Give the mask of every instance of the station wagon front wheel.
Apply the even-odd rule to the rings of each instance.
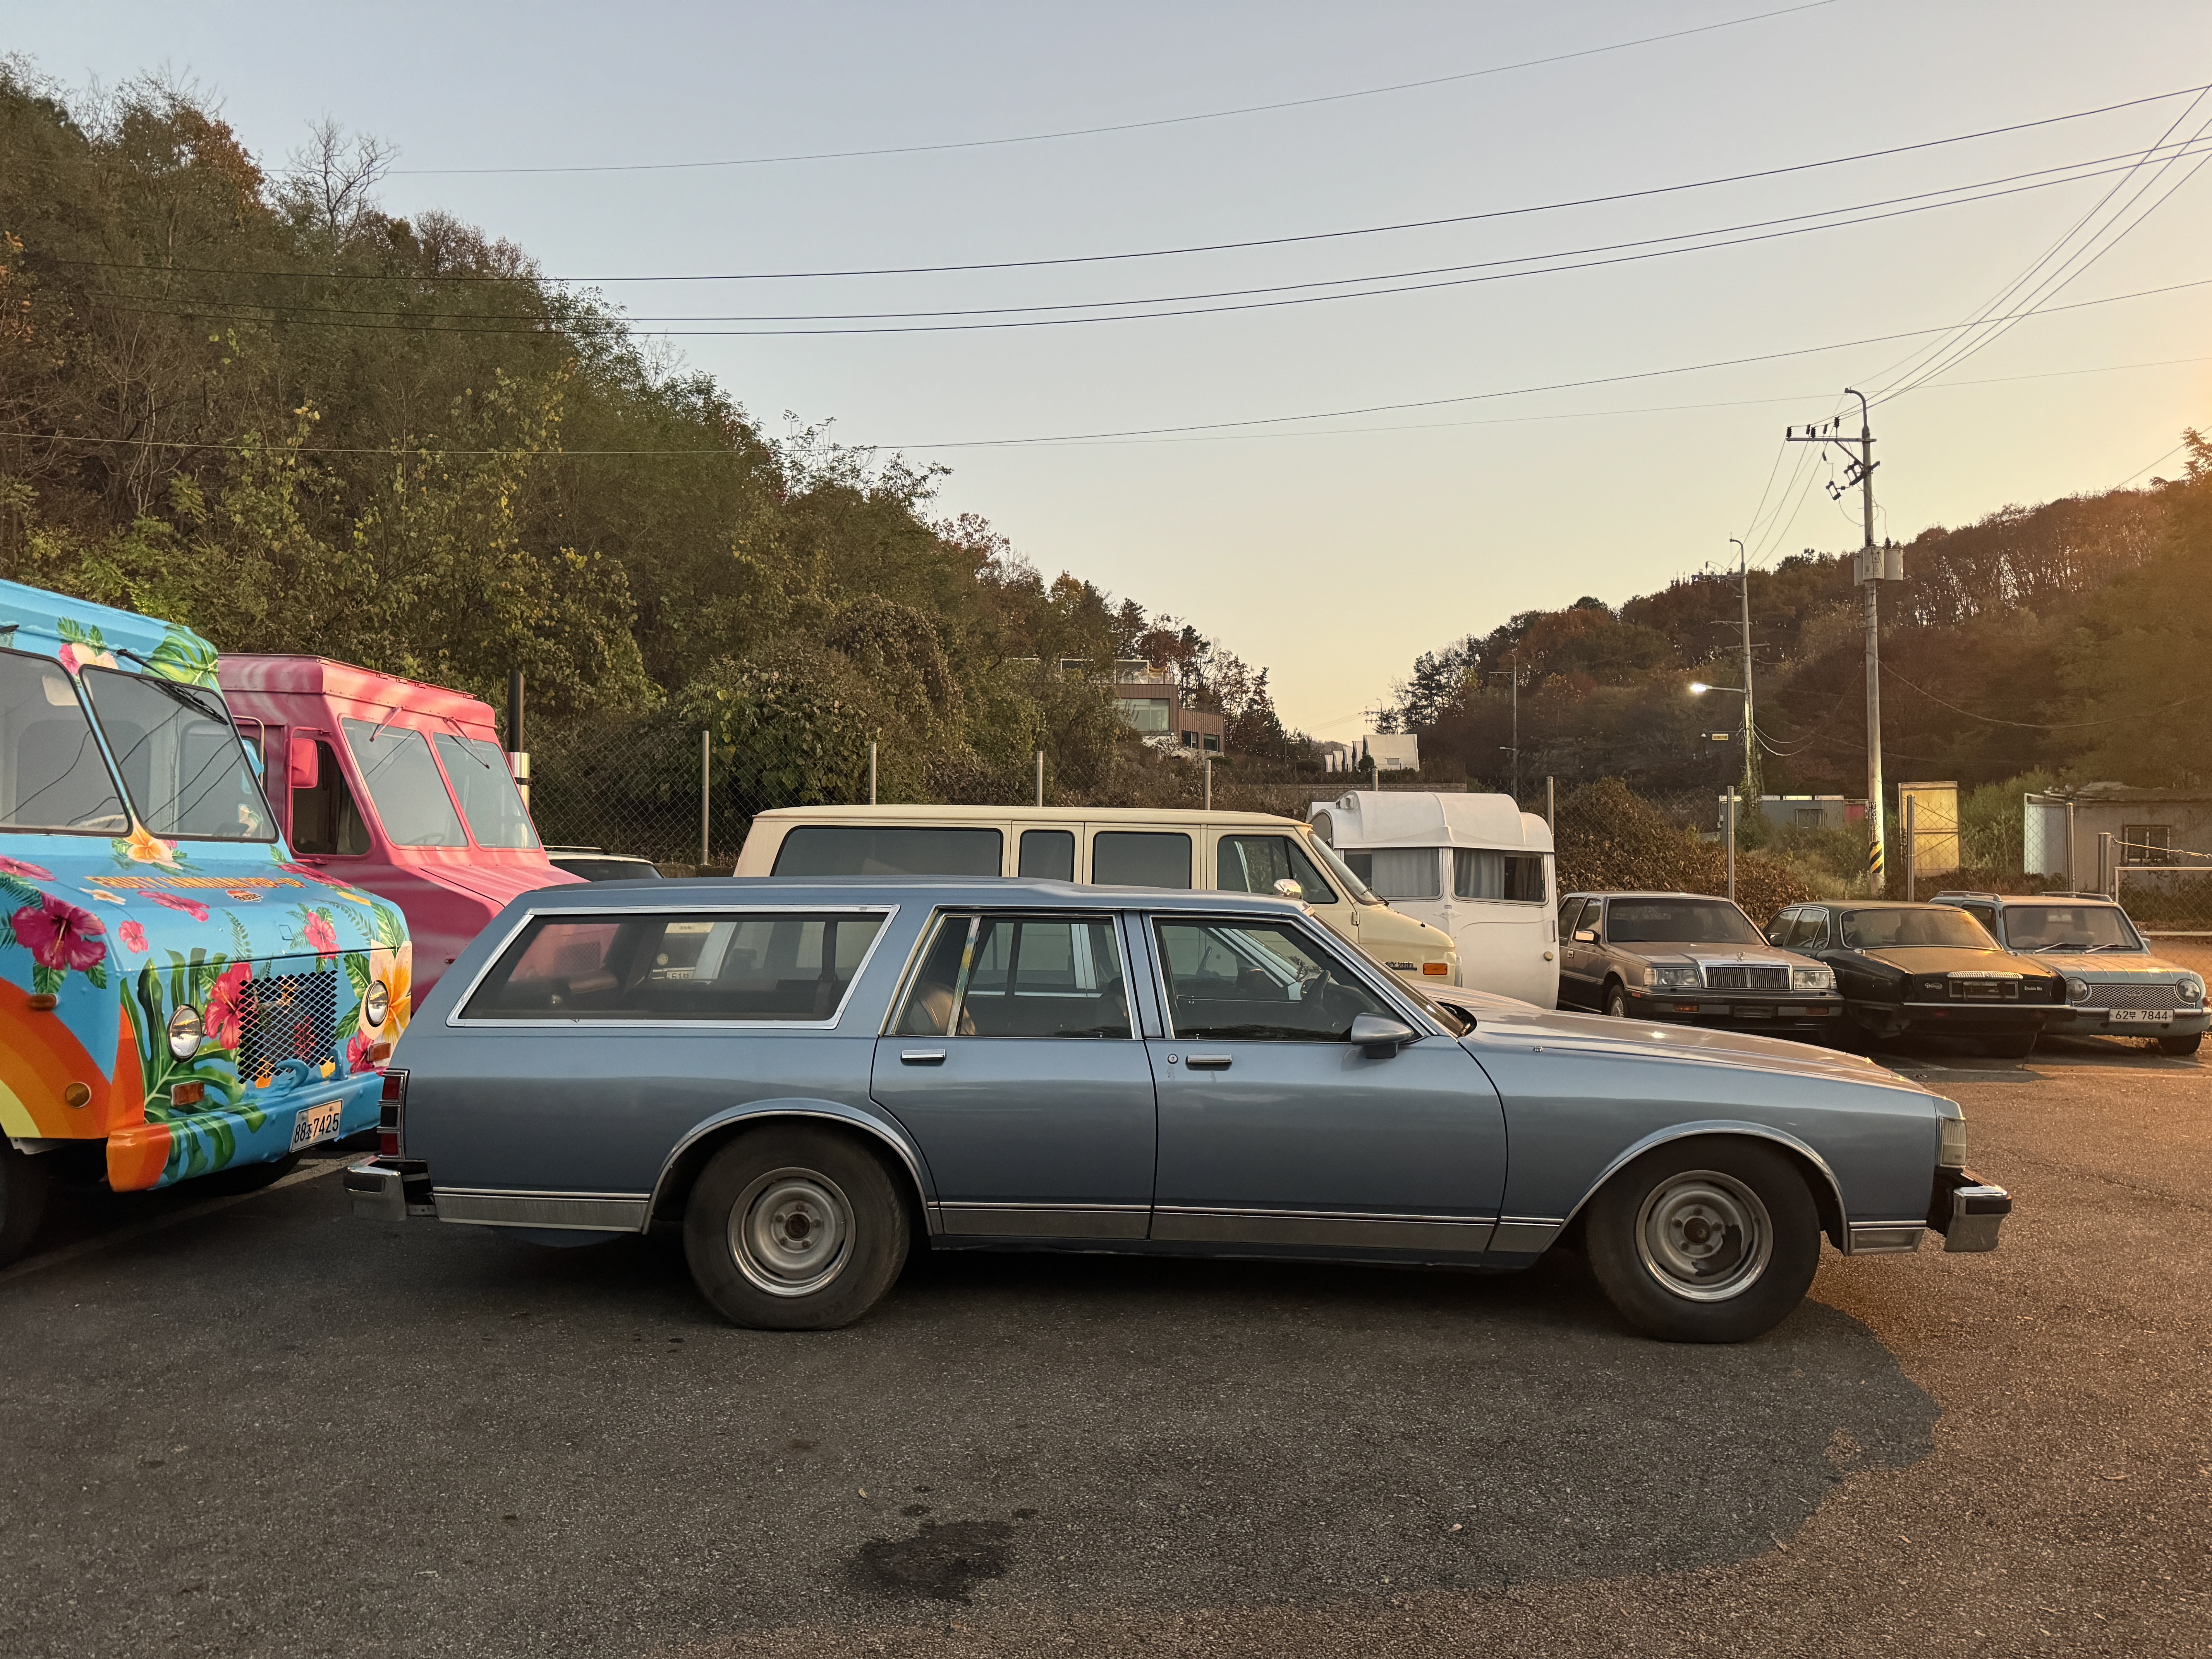
[[[1818,1266],[1820,1231],[1818,1213],[1803,1177],[1785,1155],[1751,1140],[1701,1139],[1659,1148],[1620,1172],[1590,1201],[1586,1249],[1592,1272],[1609,1299],[1633,1327],[1664,1340],[1739,1341],[1760,1334],[1777,1323],[1801,1302]]]
[[[905,1261],[909,1229],[900,1191],[879,1160],[847,1137],[811,1128],[778,1125],[742,1133],[713,1156],[694,1186],[685,1213],[684,1243],[695,1282],[716,1309],[738,1325],[770,1329],[829,1329],[854,1322],[871,1310],[896,1279]]]

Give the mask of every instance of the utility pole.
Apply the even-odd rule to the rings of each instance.
[[[1902,554],[1892,544],[1877,548],[1874,535],[1875,507],[1871,476],[1875,467],[1868,401],[1864,394],[1848,387],[1844,394],[1858,398],[1862,405],[1862,430],[1856,441],[1858,453],[1847,467],[1844,482],[1827,485],[1832,499],[1839,499],[1855,483],[1862,490],[1863,545],[1857,557],[1854,580],[1863,589],[1868,768],[1869,874],[1872,891],[1878,896],[1885,890],[1884,795],[1881,731],[1878,582],[1903,580]],[[1849,456],[1851,441],[1842,432],[1840,417],[1821,425],[1785,428],[1786,441],[1838,444]]]
[[[1747,555],[1743,543],[1736,538],[1729,538],[1739,549],[1741,611],[1741,650],[1744,703],[1742,708],[1742,792],[1748,810],[1756,811],[1763,792],[1759,744],[1753,708],[1753,654],[1748,590]]]
[[[1512,797],[1518,809],[1521,757],[1518,727],[1518,690],[1517,647],[1510,654],[1512,675],[1512,767],[1511,778]]]

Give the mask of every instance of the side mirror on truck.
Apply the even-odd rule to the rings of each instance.
[[[320,783],[319,745],[313,738],[294,736],[289,741],[289,783],[291,789],[314,789]]]

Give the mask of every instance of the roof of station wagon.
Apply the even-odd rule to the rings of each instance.
[[[1276,896],[1210,890],[1194,890],[1080,884],[1034,878],[859,877],[818,878],[739,877],[600,883],[548,888],[525,896],[520,902],[532,910],[614,908],[667,910],[702,908],[886,905],[908,903],[1012,908],[1020,908],[1128,909],[1218,914],[1237,910],[1278,916],[1302,915],[1304,906]]]

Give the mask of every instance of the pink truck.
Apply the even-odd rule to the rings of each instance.
[[[218,663],[219,683],[243,736],[262,750],[267,795],[296,859],[328,878],[390,899],[404,912],[413,938],[414,997],[418,1003],[465,945],[511,900],[524,892],[578,880],[550,863],[511,774],[490,705],[464,694],[312,656],[225,653]]]

